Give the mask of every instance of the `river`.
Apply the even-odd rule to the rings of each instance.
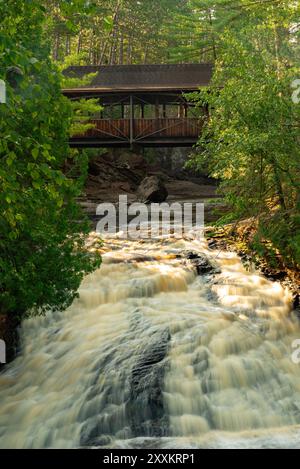
[[[235,253],[210,250],[205,241],[189,239],[129,241],[109,239],[105,245],[102,267],[84,280],[80,289],[80,298],[66,311],[24,321],[21,332],[21,353],[0,376],[0,448],[67,448],[90,447],[125,448],[300,448],[300,366],[292,362],[292,342],[300,337],[299,321],[291,314],[291,294],[278,283],[271,283],[254,270],[246,270]],[[217,269],[210,274],[198,275],[191,262],[186,259],[187,251],[205,255]]]

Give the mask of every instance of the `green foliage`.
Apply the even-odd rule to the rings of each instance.
[[[300,161],[299,136],[300,106],[293,103],[291,96],[291,82],[300,75],[300,69],[296,58],[299,45],[299,32],[295,26],[299,17],[299,3],[295,2],[282,1],[274,7],[273,2],[252,2],[240,0],[238,3],[243,14],[237,16],[230,29],[225,27],[221,34],[218,30],[220,44],[218,57],[216,62],[214,79],[210,90],[195,94],[190,98],[200,105],[204,102],[209,102],[210,116],[199,143],[199,152],[194,162],[199,167],[208,166],[212,176],[222,180],[222,188],[232,209],[235,219],[255,216],[259,221],[256,243],[268,244],[269,239],[275,252],[279,251],[290,264],[300,264],[299,237],[299,211]]]
[[[50,14],[48,28],[49,35],[52,39],[52,50],[53,58],[57,61],[64,61],[66,57],[76,54],[83,54],[85,61],[85,65],[92,64],[97,65],[143,63],[167,63],[170,59],[169,52],[174,46],[177,40],[170,31],[169,23],[176,24],[175,16],[185,7],[187,0],[92,0],[82,4],[76,8],[66,10],[65,6],[66,2],[54,0],[46,0]]]
[[[232,16],[232,12],[228,13],[225,9],[220,9],[218,1],[204,0],[190,0],[185,3],[184,8],[176,12],[174,21],[169,22],[168,29],[168,34],[173,37],[173,45],[170,51],[170,56],[172,61],[181,62],[209,62],[213,63],[216,59],[220,41],[218,32],[222,29],[222,25]]]
[[[69,135],[72,136],[84,134],[87,131],[95,127],[90,121],[94,117],[99,117],[103,108],[99,103],[99,99],[81,99],[79,100],[70,101],[70,106],[72,110],[73,121],[69,129]],[[80,78],[76,77],[67,76],[63,73],[61,83],[63,89],[73,88],[78,88],[89,85],[97,73],[89,73]],[[81,65],[84,58],[84,54],[76,54],[66,57],[63,63],[59,65],[59,68],[62,73],[71,65]]]
[[[88,222],[82,221],[83,217],[74,200],[81,190],[80,183],[68,178],[62,171],[65,161],[70,155],[68,145],[69,129],[72,123],[72,114],[69,102],[61,95],[59,73],[49,60],[49,49],[43,30],[45,19],[45,8],[37,1],[0,1],[0,78],[8,81],[8,104],[0,106],[0,284],[0,312],[22,316],[27,313],[40,314],[50,308],[59,309],[67,307],[73,300],[84,275],[99,266],[100,259],[91,257],[84,249],[84,243],[89,227]],[[17,67],[22,74],[17,84],[12,80],[10,67]]]

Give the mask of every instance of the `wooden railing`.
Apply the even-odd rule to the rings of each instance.
[[[111,140],[115,139],[135,142],[146,140],[171,138],[169,139],[184,138],[197,139],[201,131],[202,127],[203,121],[195,118],[159,118],[157,119],[99,119],[89,121],[95,126],[83,135],[75,137]]]

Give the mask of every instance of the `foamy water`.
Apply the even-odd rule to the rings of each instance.
[[[294,364],[291,358],[293,341],[300,338],[300,325],[291,313],[291,295],[278,284],[270,282],[254,271],[247,272],[236,254],[209,250],[205,242],[189,240],[167,240],[161,241],[107,241],[102,268],[84,280],[80,290],[80,298],[66,311],[24,321],[22,329],[22,353],[0,376],[0,448],[53,448],[102,447],[137,448],[300,447],[300,365]],[[179,257],[185,250],[207,255],[211,262],[222,269],[222,274],[197,276],[192,264]]]

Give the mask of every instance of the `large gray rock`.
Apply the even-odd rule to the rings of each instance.
[[[159,177],[155,176],[151,176],[145,178],[141,183],[137,191],[137,197],[140,202],[149,204],[150,203],[161,203],[166,200],[168,196],[168,192],[164,184]]]
[[[165,377],[169,364],[167,359],[170,346],[171,336],[170,331],[167,327],[165,330],[158,330],[148,337],[148,342],[132,367],[130,381],[130,393],[126,408],[126,416],[130,426],[133,437],[145,436],[150,437],[163,437],[169,432],[169,420],[163,394]]]

